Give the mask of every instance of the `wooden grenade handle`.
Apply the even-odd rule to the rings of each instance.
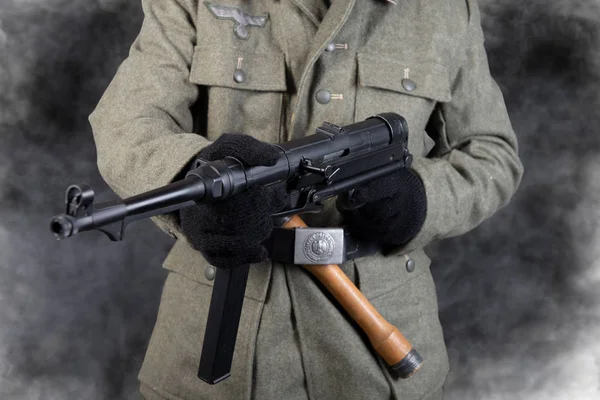
[[[408,378],[421,367],[423,361],[421,357],[408,341],[397,328],[385,320],[368,300],[338,266],[334,264],[327,265],[303,265],[303,267],[313,274],[320,281],[364,331],[368,337],[372,345],[377,352],[394,371],[402,378]],[[308,227],[299,216],[295,215],[282,226],[287,229],[300,228]]]

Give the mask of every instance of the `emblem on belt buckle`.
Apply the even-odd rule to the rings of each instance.
[[[328,260],[333,254],[335,247],[335,242],[333,237],[327,233],[322,232],[318,232],[311,235],[305,240],[304,247],[304,252],[307,258],[315,262],[320,262]]]

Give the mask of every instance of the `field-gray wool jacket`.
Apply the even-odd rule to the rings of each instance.
[[[161,229],[178,240],[163,265],[170,271],[164,286],[158,317],[138,379],[167,399],[389,399],[423,399],[440,390],[448,371],[448,360],[438,315],[436,292],[423,247],[432,241],[466,233],[509,202],[521,179],[522,165],[502,94],[489,72],[477,0],[361,0],[335,0],[328,9],[322,0],[141,0],[145,17],[140,33],[90,118],[98,153],[98,167],[106,182],[123,198],[170,183],[181,175],[197,153],[224,132],[242,132],[272,144],[311,134],[325,121],[344,126],[382,112],[395,112],[405,117],[409,127],[409,148],[414,157],[413,168],[425,185],[428,208],[423,230],[412,240],[389,256],[378,254],[349,261],[341,266],[383,316],[401,331],[425,359],[422,369],[406,381],[392,377],[375,356],[364,337],[304,268],[268,261],[251,266],[230,379],[210,387],[196,377],[213,282],[205,271],[210,268],[201,254],[191,248],[175,213],[153,219]],[[322,214],[306,216],[309,226],[339,226],[340,216],[330,201]],[[238,18],[225,18],[216,11],[215,4]],[[416,268],[405,268],[410,259]]]

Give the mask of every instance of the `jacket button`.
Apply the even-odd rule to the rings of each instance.
[[[243,83],[245,80],[246,79],[244,71],[240,69],[236,69],[234,72],[234,78],[235,82],[239,83]]]
[[[415,81],[406,78],[402,80],[402,85],[404,88],[406,90],[410,92],[414,91],[416,89],[416,85]]]
[[[410,273],[414,271],[415,267],[415,263],[413,259],[409,259],[406,263],[406,270]]]
[[[214,280],[216,272],[216,271],[215,267],[209,266],[208,265],[205,269],[204,274],[206,279],[210,281]]]
[[[319,90],[316,94],[316,100],[321,104],[328,104],[331,100],[331,94],[329,91],[325,90]]]
[[[348,44],[346,43],[339,43],[337,44],[332,42],[328,44],[325,49],[326,52],[332,52],[338,49],[343,50],[347,50],[348,48]]]

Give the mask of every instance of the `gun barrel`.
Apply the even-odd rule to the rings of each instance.
[[[67,213],[52,217],[50,223],[50,230],[57,239],[64,239],[72,236],[80,232],[97,229],[105,233],[111,240],[116,241],[122,240],[125,226],[129,222],[171,212],[183,208],[193,205],[204,197],[205,189],[204,181],[197,176],[191,176],[184,179],[156,189],[122,200],[101,203],[97,205],[93,205],[93,193],[88,195],[88,203],[84,204],[79,201],[77,196],[81,193],[73,190],[76,186],[69,187],[66,198],[67,208]]]
[[[70,217],[67,215],[59,215],[52,218],[50,222],[50,229],[51,231],[57,239],[63,239],[71,236],[73,231],[73,224]]]
[[[184,208],[202,200],[206,192],[205,183],[200,177],[192,175],[182,180],[174,182],[170,184],[123,200],[127,210],[127,217],[134,220],[147,217],[148,215],[153,216],[169,212],[173,207]]]

